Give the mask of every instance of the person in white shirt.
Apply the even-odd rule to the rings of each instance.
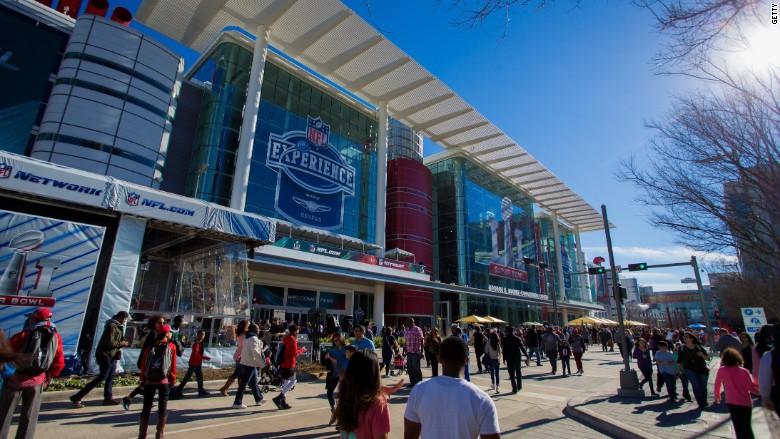
[[[404,439],[429,439],[433,438],[472,439],[478,438],[487,439],[500,439],[500,430],[496,408],[494,402],[485,392],[462,377],[468,360],[468,347],[460,337],[449,337],[442,341],[438,358],[441,364],[443,375],[418,384],[413,389],[409,397],[404,417]]]
[[[239,379],[239,385],[232,408],[237,409],[243,409],[247,407],[242,402],[245,390],[248,384],[252,392],[255,399],[255,405],[262,405],[264,401],[258,385],[257,367],[265,367],[265,359],[263,353],[263,343],[261,339],[262,335],[257,324],[251,324],[246,333],[241,336],[245,337],[239,363],[240,370]]]

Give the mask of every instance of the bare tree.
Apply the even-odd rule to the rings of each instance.
[[[780,297],[776,293],[776,285],[770,285],[759,278],[748,278],[735,271],[729,271],[727,267],[721,267],[716,281],[711,277],[713,292],[720,300],[723,306],[720,311],[731,321],[734,326],[744,327],[741,317],[741,308],[762,306],[767,316],[780,316]]]
[[[703,252],[728,251],[754,261],[760,261],[775,272],[780,271],[778,256],[780,240],[776,226],[780,220],[780,167],[777,162],[780,158],[780,101],[775,83],[751,83],[734,81],[735,87],[729,87],[722,91],[704,91],[680,98],[670,113],[663,118],[647,125],[658,133],[650,143],[650,162],[642,168],[635,156],[624,160],[616,173],[619,180],[631,182],[638,189],[637,200],[652,210],[651,224],[674,231],[680,244]]]

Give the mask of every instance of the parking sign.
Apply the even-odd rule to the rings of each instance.
[[[762,326],[767,324],[766,316],[763,308],[741,308],[741,312],[745,329],[750,334],[754,336],[759,331]]]

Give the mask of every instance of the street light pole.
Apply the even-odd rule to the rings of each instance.
[[[703,322],[705,324],[711,350],[710,354],[714,354],[715,350],[714,337],[713,331],[706,304],[702,282],[696,256],[691,256],[691,262],[695,275],[697,286],[702,308]]]
[[[612,276],[613,290],[613,294],[615,301],[619,327],[618,335],[622,353],[625,369],[620,371],[620,387],[618,390],[618,395],[628,397],[645,397],[644,390],[639,388],[639,381],[636,371],[630,368],[630,355],[628,348],[624,326],[624,320],[621,305],[621,299],[620,288],[618,284],[616,265],[615,263],[606,206],[602,205],[602,213],[607,244],[608,253]]]

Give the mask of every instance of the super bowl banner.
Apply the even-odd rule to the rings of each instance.
[[[423,266],[393,259],[383,258],[351,250],[342,249],[326,246],[288,237],[283,237],[276,240],[273,245],[276,247],[280,247],[330,257],[384,267],[391,268],[398,270],[420,273],[424,273]]]
[[[301,224],[329,230],[340,228],[343,222],[344,204],[344,196],[354,195],[356,170],[349,166],[338,150],[329,143],[330,126],[322,122],[320,118],[307,116],[307,131],[290,131],[280,135],[270,134],[266,165],[275,170],[278,174],[275,208],[282,216],[297,224]]]
[[[65,353],[75,353],[77,346],[83,318],[91,289],[104,234],[103,227],[82,224],[0,210],[0,294],[0,326],[10,335],[22,330],[26,320],[25,314],[29,313],[33,307],[43,306],[50,307],[53,312],[53,319],[63,340]]]

